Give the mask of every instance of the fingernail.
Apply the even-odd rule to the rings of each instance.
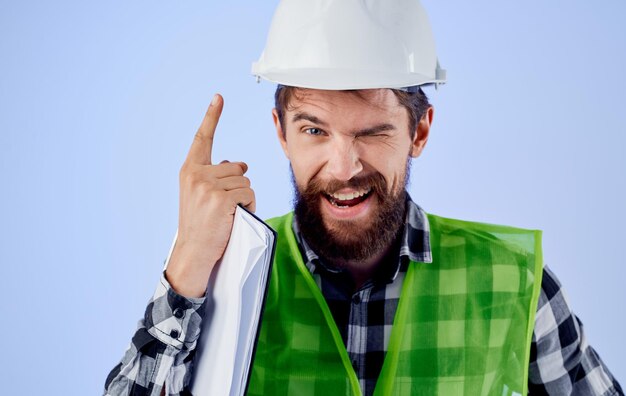
[[[213,106],[217,104],[218,99],[218,95],[216,94],[215,94],[211,101],[210,106]]]

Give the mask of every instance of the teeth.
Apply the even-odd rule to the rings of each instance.
[[[370,191],[369,187],[368,189],[353,192],[345,193],[336,193],[330,194],[331,197],[336,199],[337,200],[342,201],[351,200],[362,196],[370,192]]]

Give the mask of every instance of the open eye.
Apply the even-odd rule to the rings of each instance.
[[[323,134],[323,132],[321,129],[317,128],[307,128],[303,130],[304,133],[315,136],[319,136]]]

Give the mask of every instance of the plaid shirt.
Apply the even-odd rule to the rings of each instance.
[[[358,378],[364,395],[372,395],[384,359],[408,261],[431,262],[428,220],[423,210],[409,199],[403,236],[394,252],[387,257],[379,272],[369,281],[356,290],[348,273],[325,265],[309,247],[299,231],[295,220],[293,227],[307,266],[313,275],[327,302],[339,329]],[[204,298],[186,298],[175,293],[163,275],[154,295],[123,359],[109,374],[105,386],[105,395],[160,395],[164,386],[167,395],[190,395],[188,388],[196,342],[200,333]],[[581,322],[572,312],[559,282],[549,268],[545,267],[532,340],[529,368],[529,395],[624,395],[620,386],[594,350],[587,343]]]

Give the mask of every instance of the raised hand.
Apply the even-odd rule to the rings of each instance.
[[[204,295],[210,274],[217,261],[221,258],[228,242],[233,223],[236,207],[239,203],[251,211],[255,211],[255,197],[248,178],[244,176],[248,168],[245,163],[224,161],[216,165],[212,165],[211,158],[214,135],[223,106],[223,98],[216,93],[197,132],[186,159],[180,171],[180,193],[178,239],[166,270],[166,277],[176,292],[187,297],[200,297]]]

